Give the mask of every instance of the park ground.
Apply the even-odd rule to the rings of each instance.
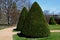
[[[13,28],[14,29],[17,27],[15,26],[3,29],[0,30],[0,40],[60,40],[59,36],[60,38],[60,25],[49,25],[50,31],[51,31],[51,35],[49,37],[45,38],[30,38],[20,37],[16,34],[19,32],[13,32]]]

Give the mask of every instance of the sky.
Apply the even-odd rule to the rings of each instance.
[[[60,0],[31,0],[31,3],[35,2],[34,1],[38,2],[38,3],[44,12],[44,10],[49,10],[51,13],[53,11],[57,13],[58,12],[60,12]]]

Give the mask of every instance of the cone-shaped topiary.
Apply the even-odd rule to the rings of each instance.
[[[53,17],[50,17],[49,24],[55,25],[56,23]]]
[[[22,29],[22,32],[25,36],[30,37],[45,37],[49,36],[50,33],[47,22],[44,15],[43,14],[42,10],[38,4],[37,3],[36,1],[32,6],[27,17],[25,21],[24,26]]]
[[[22,10],[21,14],[20,15],[19,20],[17,26],[17,30],[20,31],[21,31],[22,28],[24,24],[25,19],[28,13],[27,9],[24,7]]]

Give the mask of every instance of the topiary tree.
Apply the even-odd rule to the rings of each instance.
[[[56,23],[53,17],[50,17],[49,24],[55,25]]]
[[[49,36],[50,33],[47,22],[44,15],[43,14],[42,10],[38,4],[37,3],[36,1],[32,6],[26,19],[23,27],[21,32],[26,36],[29,37],[45,37]]]
[[[17,26],[17,30],[20,31],[21,31],[22,28],[24,24],[25,19],[28,13],[27,9],[24,7],[20,15],[19,20]]]

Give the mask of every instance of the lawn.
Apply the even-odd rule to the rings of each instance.
[[[5,28],[0,28],[0,30],[3,29]]]
[[[44,38],[32,38],[20,37],[17,35],[13,35],[13,40],[60,40],[60,33],[59,32],[57,33],[50,33],[52,34],[48,37]]]
[[[13,26],[10,25],[0,25],[0,30],[3,29],[8,28]]]
[[[56,33],[55,31],[54,33],[50,33],[52,34],[48,37],[44,38],[32,38],[20,37],[17,35],[13,35],[13,40],[60,40],[60,32]],[[50,30],[60,30],[60,25],[49,25]]]
[[[0,26],[0,30],[6,28],[5,26]]]
[[[49,25],[50,30],[60,30],[60,25]]]

